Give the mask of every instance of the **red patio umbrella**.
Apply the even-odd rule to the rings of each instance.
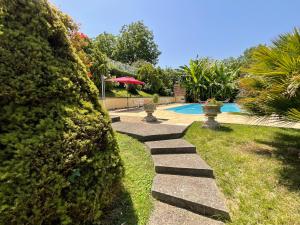
[[[144,85],[145,83],[141,81],[134,79],[136,78],[130,77],[121,77],[117,78],[107,79],[106,81],[118,82],[119,83],[129,84]],[[128,94],[127,96],[127,108],[128,106]]]
[[[136,78],[130,77],[120,77],[118,78],[114,78],[106,80],[109,81],[121,83],[130,84],[144,85],[145,83],[141,81],[134,79]]]

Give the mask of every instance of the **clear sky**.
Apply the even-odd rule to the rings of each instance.
[[[192,58],[206,56],[218,59],[234,56],[239,56],[247,48],[262,43],[268,43],[281,33],[289,32],[295,27],[300,27],[300,0],[50,0],[63,11],[72,16],[76,22],[81,24],[81,30],[92,38],[105,31],[109,33],[118,34],[121,26],[139,20],[143,20],[145,24],[154,32],[155,40],[162,53],[159,58],[159,65],[163,67],[168,66],[175,67],[186,64]]]

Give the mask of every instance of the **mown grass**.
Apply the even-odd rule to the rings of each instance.
[[[137,94],[134,94],[130,93],[125,89],[117,88],[119,89],[114,89],[106,92],[106,97],[152,97],[152,94],[147,93],[143,91],[137,90]]]
[[[154,169],[150,154],[145,148],[143,144],[132,138],[121,134],[117,134],[117,139],[120,149],[120,153],[125,169],[125,175],[123,179],[123,189],[116,200],[105,212],[105,216],[102,224],[109,225],[145,225],[147,222],[153,206],[152,204],[151,187],[154,175]]]
[[[244,125],[223,125],[219,131],[215,131],[201,128],[201,123],[196,122],[188,130],[185,136],[186,139],[197,146],[197,150],[202,157],[214,170],[217,182],[225,196],[230,212],[232,220],[226,223],[232,225],[249,225],[253,224],[268,225],[300,225],[300,161],[299,157],[300,143],[300,130]]]

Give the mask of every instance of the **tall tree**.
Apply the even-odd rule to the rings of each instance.
[[[118,36],[104,32],[96,37],[93,42],[93,43],[98,50],[103,53],[107,55],[106,56],[112,59],[114,58],[114,55],[115,53],[118,40]]]
[[[113,189],[117,190],[120,183],[122,168],[117,145],[108,115],[99,102],[99,98],[96,87],[88,77],[86,68],[74,50],[68,33],[72,20],[50,5],[47,0],[0,0],[0,141],[0,224],[12,225],[35,224],[52,225],[56,224],[73,225],[99,224],[103,209],[111,200],[113,196]]]
[[[162,53],[158,50],[158,46],[155,42],[153,32],[146,27],[142,21],[138,21],[133,23],[129,25],[124,25],[120,32],[120,36],[117,43],[114,59],[118,60],[122,62],[131,64],[136,61],[141,60],[147,61],[152,64],[156,64],[158,61],[158,56]]]

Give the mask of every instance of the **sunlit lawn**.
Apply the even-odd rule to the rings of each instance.
[[[253,224],[296,225],[300,225],[300,160],[298,155],[300,148],[300,130],[277,128],[258,126],[236,125],[223,125],[222,129],[218,131],[214,131],[201,128],[201,123],[194,123],[186,133],[185,138],[198,147],[196,148],[204,160],[214,169],[218,185],[226,196],[227,204],[230,210],[232,221],[227,223],[233,225]]]
[[[151,212],[152,208],[151,186],[154,175],[154,170],[150,154],[144,145],[136,140],[125,135],[117,134],[117,138],[120,149],[121,158],[122,158],[125,169],[125,175],[123,180],[124,188],[123,192],[110,208],[105,213],[105,218],[102,224],[109,225],[145,225],[147,222]]]

